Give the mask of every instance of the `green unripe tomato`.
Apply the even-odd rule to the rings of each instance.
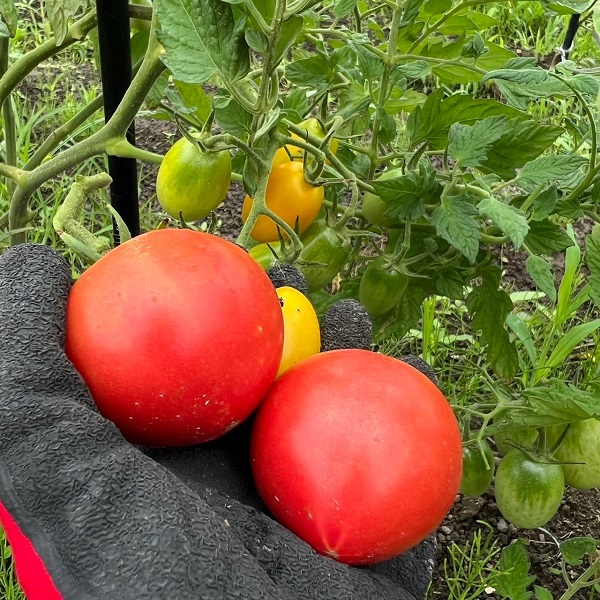
[[[459,492],[465,495],[476,497],[481,496],[490,486],[493,479],[495,468],[494,455],[488,442],[484,439],[483,443],[483,454],[477,445],[463,447],[463,473]]]
[[[517,527],[530,529],[543,526],[554,517],[560,505],[561,500],[564,494],[564,476],[561,465],[535,462],[519,449],[511,449],[500,462],[497,469],[495,479],[495,497],[499,510],[508,521]]]
[[[156,185],[156,192],[159,203],[169,216],[179,220],[181,211],[184,221],[196,221],[204,218],[212,211],[218,207],[225,198],[231,182],[231,158],[228,151],[212,152],[204,152],[196,145],[183,136],[167,152],[159,169]]]
[[[378,258],[373,261],[365,270],[361,278],[359,286],[359,300],[372,317],[384,315],[395,307],[400,301],[409,283],[409,278],[403,273],[388,265],[384,259]]]
[[[362,214],[371,224],[382,227],[388,227],[399,224],[398,218],[384,215],[390,205],[383,200],[377,195],[367,192],[363,195],[362,206]],[[402,175],[401,169],[394,169],[386,171],[375,180],[380,181],[394,178]]]
[[[558,460],[567,463],[583,463],[581,464],[563,464],[563,469],[566,483],[577,489],[584,490],[600,487],[600,420],[592,418],[572,423],[571,424],[554,456]]]

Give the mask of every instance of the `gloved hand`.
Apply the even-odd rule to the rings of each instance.
[[[217,441],[187,449],[145,450],[131,446],[113,425],[96,411],[88,389],[63,352],[66,297],[72,281],[68,263],[48,246],[20,245],[0,256],[0,522],[11,544],[18,577],[29,600],[227,600],[237,598],[247,600],[421,600],[431,579],[435,544],[431,537],[403,556],[369,568],[354,568],[316,554],[309,546],[268,516],[252,484],[246,450],[249,422]]]

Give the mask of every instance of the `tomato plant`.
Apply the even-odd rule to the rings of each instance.
[[[243,249],[216,236],[188,230],[166,229],[141,235],[111,251],[86,271],[75,283],[68,297],[66,349],[69,357],[86,382],[101,413],[116,424],[129,441],[150,446],[179,446],[206,441],[224,434],[247,417],[255,408],[275,378],[280,362],[283,344],[283,318],[276,292],[265,273]]]
[[[314,309],[308,298],[295,288],[286,286],[277,288],[277,293],[282,309],[284,328],[284,340],[281,361],[277,375],[279,376],[300,361],[319,352],[321,345],[319,323]]]
[[[438,526],[453,502],[461,481],[462,449],[459,427],[449,404],[437,387],[426,376],[402,361],[365,350],[336,350],[322,353],[304,360],[282,375],[269,391],[257,414],[251,438],[251,463],[258,491],[277,519],[318,551],[343,562],[359,565],[378,562],[399,554],[418,543]]]
[[[196,221],[205,217],[224,200],[231,182],[231,158],[228,151],[212,152],[204,152],[197,145],[182,136],[167,152],[159,169],[156,185],[156,193],[161,206],[169,216],[178,219],[182,216],[185,221]]]
[[[320,186],[313,186],[305,180],[303,164],[301,162],[289,161],[273,167],[269,176],[265,198],[266,206],[284,220],[290,227],[294,228],[296,224],[300,233],[306,230],[315,219],[320,211],[324,196],[324,189]],[[279,239],[277,224],[267,216],[260,216],[251,231],[251,236],[258,242],[271,242]],[[253,201],[247,194],[242,209],[242,218],[244,222],[248,219]]]
[[[461,483],[459,491],[464,495],[476,497],[482,495],[490,486],[494,476],[495,468],[494,457],[490,445],[485,439],[482,443],[482,449],[474,445],[466,446],[463,447],[463,471]]]
[[[511,450],[503,457],[498,466],[495,478],[495,497],[499,510],[507,520],[517,527],[526,528],[534,528],[543,526],[554,517],[559,507],[564,494],[564,476],[562,467],[557,464],[544,463],[535,461],[517,448]]]
[[[585,490],[600,487],[600,421],[596,419],[587,419],[571,423],[554,455],[555,459],[568,464],[562,464],[565,477],[565,482],[575,488]]]

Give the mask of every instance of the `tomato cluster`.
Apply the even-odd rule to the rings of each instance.
[[[461,478],[462,448],[458,423],[446,398],[425,375],[402,361],[367,350],[354,349],[321,351],[320,325],[311,302],[301,291],[286,285],[276,288],[263,269],[241,247],[211,234],[185,229],[163,229],[140,235],[106,254],[75,282],[68,297],[66,352],[88,385],[100,412],[114,423],[128,440],[145,446],[181,446],[209,441],[226,433],[256,410],[249,451],[256,488],[276,518],[319,552],[350,564],[367,564],[389,559],[418,543],[439,525],[455,498]]]
[[[481,448],[474,445],[466,445],[463,450],[463,474],[460,491],[465,495],[478,496],[487,491],[493,480],[495,497],[499,510],[507,520],[516,526],[524,528],[542,527],[555,516],[563,497],[566,485],[582,490],[600,487],[600,420],[591,418],[565,425],[547,427],[539,431],[535,429],[521,429],[498,433],[493,437],[499,458],[497,469],[490,445],[485,439]]]

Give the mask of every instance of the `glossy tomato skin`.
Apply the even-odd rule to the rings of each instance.
[[[350,255],[352,247],[349,238],[342,233],[335,230],[326,224],[324,220],[319,219],[309,227],[302,239],[304,245],[295,264],[306,278],[308,286],[308,292],[313,293],[328,285],[339,273],[346,263]]]
[[[359,299],[370,315],[374,317],[383,315],[392,310],[401,300],[409,283],[409,277],[389,264],[381,257],[373,261],[365,270],[361,278],[359,286]]]
[[[498,466],[495,478],[495,496],[498,507],[503,516],[515,526],[523,528],[534,528],[543,526],[553,518],[557,511],[564,493],[564,477],[561,465],[535,462],[520,450],[515,448],[511,450],[503,457]]]
[[[304,232],[317,217],[322,205],[324,197],[324,190],[322,186],[316,187],[306,182],[302,162],[289,161],[273,167],[269,176],[266,192],[266,205],[290,226],[294,228],[297,220],[300,233]],[[277,225],[265,215],[260,215],[250,234],[257,242],[276,242],[279,238]],[[254,201],[247,195],[242,208],[242,218],[245,224]]]
[[[280,361],[283,342],[283,319],[276,292],[264,271],[243,249],[214,235],[183,229],[165,229],[141,235],[115,248],[87,270],[75,283],[68,297],[66,347],[67,354],[86,382],[101,413],[116,424],[130,442],[150,446],[182,446],[207,441],[225,433],[248,416],[256,407],[276,376]]]
[[[477,445],[465,446],[463,449],[463,471],[460,489],[461,493],[468,496],[477,497],[483,494],[490,486],[493,479],[495,468],[494,457],[489,443],[485,440],[482,440],[483,454]]]
[[[571,423],[563,439],[554,456],[559,461],[572,464],[563,464],[563,469],[565,476],[565,482],[576,489],[585,490],[600,487],[600,419],[586,419],[578,422]],[[565,427],[559,426],[562,431]]]
[[[167,152],[162,162],[157,176],[156,189],[157,199],[166,213],[174,219],[178,219],[182,216],[185,221],[196,221],[204,218],[220,205],[225,198],[231,182],[231,157],[228,151],[212,152],[204,152],[196,145],[183,136]]]
[[[295,364],[308,357],[318,353],[321,345],[319,322],[315,311],[309,299],[302,292],[292,287],[284,286],[277,288],[277,294],[280,302],[284,324],[284,342],[281,362],[277,376],[281,375]]]
[[[362,211],[363,215],[371,224],[382,227],[389,227],[400,224],[400,220],[397,217],[389,216],[386,213],[389,207],[388,203],[381,199],[378,195],[367,192],[363,195],[362,206]],[[403,176],[402,169],[397,168],[386,171],[378,177],[376,181],[383,181]]]
[[[453,502],[460,484],[462,465],[462,443],[456,419],[446,399],[427,377],[409,365],[393,358],[365,350],[352,349],[323,352],[298,363],[276,381],[258,410],[251,438],[251,464],[258,491],[275,518],[318,551],[347,564],[364,565],[386,560],[416,545],[440,524]]]

